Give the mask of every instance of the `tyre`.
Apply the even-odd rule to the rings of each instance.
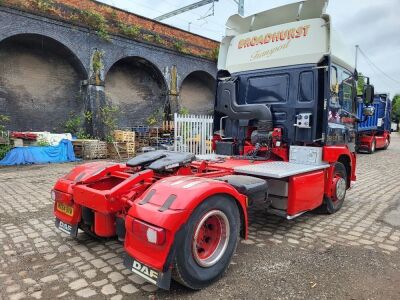
[[[180,247],[178,247],[174,261],[174,266],[172,275],[174,280],[191,289],[198,290],[208,286],[223,276],[229,265],[236,248],[238,242],[240,229],[240,216],[238,208],[234,200],[224,196],[212,196],[199,205],[194,211],[185,226],[187,230]]]
[[[334,165],[333,179],[331,183],[332,197],[324,196],[324,203],[321,208],[323,212],[330,214],[336,213],[342,206],[346,195],[347,185],[347,174],[345,166],[341,162],[336,162]]]
[[[385,141],[385,145],[383,149],[385,150],[388,149],[389,145],[390,145],[390,141],[388,137],[386,137]]]
[[[376,142],[375,137],[372,142],[371,146],[368,151],[369,154],[373,154],[375,152],[376,148]]]

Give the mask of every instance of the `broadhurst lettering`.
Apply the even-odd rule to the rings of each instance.
[[[305,26],[300,26],[296,28],[293,28],[272,33],[268,33],[264,35],[255,36],[253,37],[240,40],[238,44],[238,49],[246,48],[248,47],[252,47],[265,44],[272,42],[276,42],[294,39],[308,36],[310,25],[303,25]]]

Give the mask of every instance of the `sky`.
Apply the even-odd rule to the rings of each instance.
[[[327,11],[331,15],[333,26],[342,36],[343,41],[353,47],[358,44],[368,59],[359,53],[357,70],[370,77],[372,83],[375,87],[375,92],[389,92],[393,98],[396,93],[400,94],[400,15],[400,0],[330,0]],[[230,15],[237,13],[237,5],[234,0],[220,0],[214,4],[214,15],[204,18],[212,12],[212,4],[169,18],[162,22],[185,30],[189,30],[194,33],[220,41],[225,31],[225,22]],[[152,18],[200,0],[98,0],[103,2],[148,18]],[[286,4],[296,2],[292,0],[245,0],[245,16]]]

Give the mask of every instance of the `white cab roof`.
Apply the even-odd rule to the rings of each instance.
[[[354,67],[354,52],[351,45],[344,44],[338,34],[332,29],[330,16],[326,14],[327,0],[307,0],[272,9],[246,17],[234,15],[229,18],[226,24],[226,36],[222,39],[218,63],[218,68],[227,70],[231,73],[283,66],[311,63],[317,63],[326,55],[331,55],[333,61],[352,71]]]

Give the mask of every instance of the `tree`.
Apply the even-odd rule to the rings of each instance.
[[[400,119],[400,94],[396,94],[393,99],[392,102],[392,120],[397,123],[399,123]]]

